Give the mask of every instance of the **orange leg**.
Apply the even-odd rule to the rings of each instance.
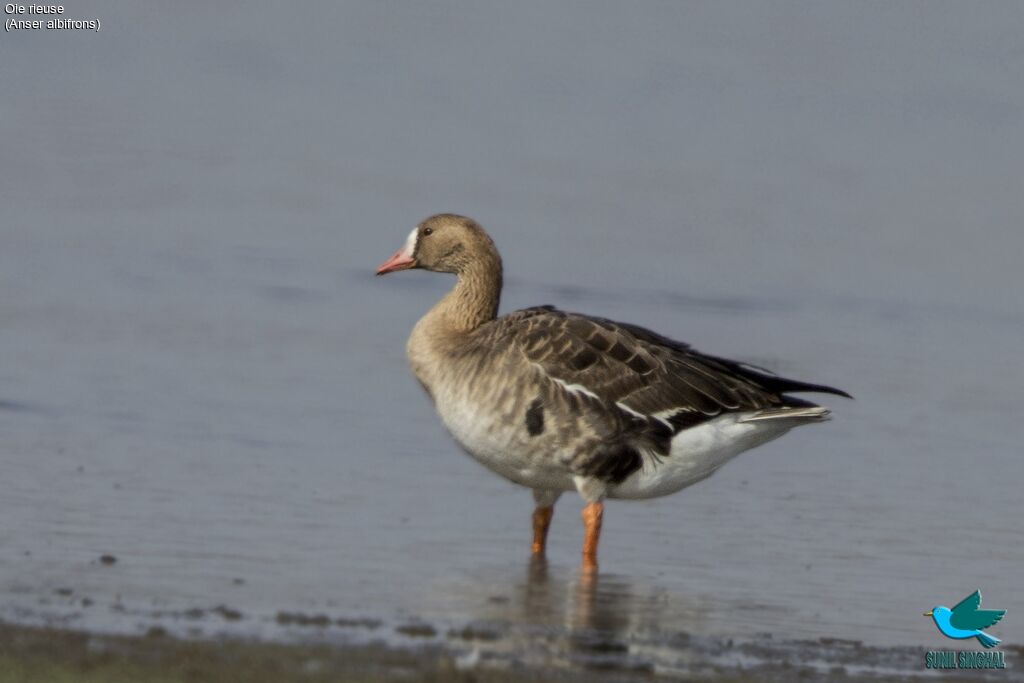
[[[536,555],[541,555],[545,553],[547,533],[553,516],[553,506],[547,506],[537,505],[533,514],[533,535],[532,552]]]
[[[583,567],[587,569],[597,569],[597,550],[603,515],[603,502],[596,502],[587,504],[583,509],[582,516],[585,527],[585,532],[582,553],[582,559]]]

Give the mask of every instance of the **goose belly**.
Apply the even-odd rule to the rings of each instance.
[[[793,425],[780,422],[741,422],[745,413],[724,415],[681,432],[673,438],[669,455],[657,457],[644,458],[644,466],[621,483],[609,489],[609,498],[640,499],[659,497],[673,493],[707,478],[736,455],[785,434]]]
[[[444,397],[439,396],[436,407],[446,428],[457,443],[476,460],[492,471],[518,484],[532,488],[558,490],[574,490],[572,477],[565,467],[558,464],[556,453],[557,447],[551,436],[545,435],[538,437],[529,436],[520,423],[498,411],[482,410],[479,404],[460,396]]]

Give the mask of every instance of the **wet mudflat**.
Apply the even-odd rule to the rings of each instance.
[[[920,653],[913,648],[871,648],[859,643],[832,640],[775,642],[767,638],[733,641],[677,637],[674,641],[648,645],[646,658],[639,647],[612,642],[602,633],[577,634],[567,639],[537,632],[530,638],[471,628],[448,633],[448,640],[396,646],[379,641],[359,645],[318,634],[307,634],[288,642],[235,637],[207,638],[177,638],[161,628],[150,628],[144,635],[122,636],[77,631],[0,624],[0,683],[23,683],[73,681],[111,683],[145,680],[167,682],[206,680],[229,681],[458,681],[485,683],[527,679],[548,682],[683,680],[748,681],[830,680],[891,682],[921,680]],[[1017,680],[1011,670],[956,671],[958,681]],[[1003,652],[1008,657],[1020,657],[1024,649],[1012,645]]]
[[[465,668],[560,667],[568,673],[605,667],[638,676],[705,673],[727,676],[769,665],[800,667],[814,675],[921,674],[924,650],[951,647],[922,613],[981,588],[987,606],[1010,610],[994,632],[1010,647],[1024,640],[1020,482],[1024,476],[1020,414],[1024,209],[1017,42],[1024,18],[1008,6],[921,16],[908,5],[890,8],[885,20],[855,7],[781,16],[720,6],[586,12],[545,8],[539,17],[445,5],[414,13],[330,7],[275,20],[213,8],[158,9],[95,2],[109,33],[7,35],[0,73],[34,95],[0,100],[0,113],[19,134],[0,138],[0,192],[5,206],[0,253],[0,621],[176,643],[178,639],[255,639],[269,646],[418,649]],[[443,276],[412,272],[374,279],[371,269],[396,248],[416,220],[442,209],[475,215],[493,234],[506,262],[504,310],[544,303],[649,326],[701,349],[849,390],[857,401],[827,397],[836,417],[744,455],[707,481],[667,500],[607,505],[598,578],[578,574],[579,503],[568,495],[557,506],[547,564],[528,558],[530,494],[484,471],[453,446],[405,365],[404,340],[416,319],[451,285]]]
[[[514,669],[474,668],[461,667],[456,659],[437,648],[390,648],[378,645],[360,647],[316,644],[289,645],[236,640],[218,642],[173,640],[158,632],[135,638],[101,636],[46,629],[0,627],[0,681],[24,683],[60,683],[67,681],[102,683],[127,683],[141,680],[172,683],[183,681],[243,681],[255,683],[286,680],[314,683],[321,681],[371,683],[386,681],[492,683],[520,680],[528,672],[532,680],[572,683],[588,680],[601,681],[624,680],[613,673],[561,670],[542,672],[519,667]]]

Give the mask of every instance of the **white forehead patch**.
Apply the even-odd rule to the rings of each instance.
[[[403,257],[412,258],[416,247],[418,235],[418,228],[414,228],[409,234],[405,242],[403,249]]]

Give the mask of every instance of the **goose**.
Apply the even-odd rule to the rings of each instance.
[[[668,495],[706,479],[737,454],[779,437],[794,427],[827,420],[829,409],[789,394],[812,391],[851,398],[841,389],[783,378],[755,366],[699,352],[688,345],[639,326],[539,305],[497,317],[502,284],[502,262],[493,240],[475,220],[455,214],[438,214],[424,220],[410,232],[402,247],[376,269],[377,276],[414,268],[456,275],[456,285],[415,324],[405,348],[410,366],[454,440],[471,456],[497,474],[532,490],[534,501],[532,554],[544,556],[554,505],[563,492],[576,490],[584,500],[582,568],[597,569],[597,550],[606,499],[646,499]]]

